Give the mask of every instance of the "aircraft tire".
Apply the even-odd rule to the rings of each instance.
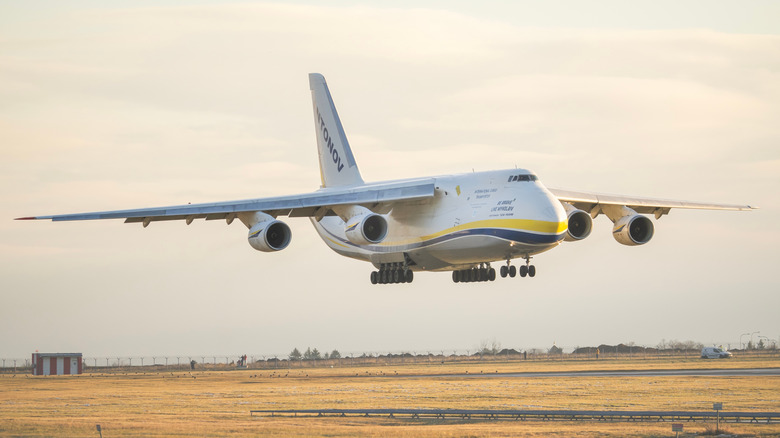
[[[528,266],[524,265],[520,267],[520,275],[521,277],[525,277],[528,275],[529,271],[529,270]]]
[[[475,282],[477,279],[477,275],[478,275],[476,270],[472,268],[473,269],[469,270],[469,281],[471,282]]]
[[[396,269],[392,271],[393,283],[395,284],[400,283],[400,271]]]
[[[494,268],[490,268],[488,271],[488,280],[491,281],[495,281],[496,277],[496,272]]]
[[[372,271],[370,275],[370,278],[371,284],[376,285],[378,282],[378,272],[376,271]]]
[[[510,266],[508,272],[510,277],[513,278],[516,276],[516,267],[514,266]]]
[[[508,274],[508,267],[506,266],[501,266],[500,269],[500,275],[502,278],[506,278]]]
[[[530,265],[528,269],[528,274],[530,277],[534,277],[536,274],[536,269],[534,265]]]
[[[409,270],[407,270],[404,275],[405,277],[405,282],[408,283],[412,283],[414,278],[413,271]]]

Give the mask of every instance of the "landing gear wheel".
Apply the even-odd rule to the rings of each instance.
[[[406,284],[407,283],[412,283],[414,278],[413,271],[409,270],[407,270],[404,275]]]
[[[490,268],[488,271],[488,280],[490,281],[494,281],[496,278],[496,272],[494,268]]]
[[[506,266],[501,266],[500,269],[500,276],[505,279],[508,274],[508,267]]]
[[[520,267],[520,275],[521,277],[525,277],[528,275],[529,271],[529,270],[528,266],[524,265]]]
[[[458,283],[460,280],[460,276],[459,271],[455,270],[453,271],[452,272],[452,280],[454,283]]]
[[[512,266],[509,267],[509,275],[512,279],[513,278],[516,276],[516,267],[512,265]]]
[[[487,281],[487,269],[485,268],[479,268],[478,273],[479,273],[478,280],[481,281]]]
[[[370,275],[370,280],[371,284],[376,285],[378,282],[378,274],[376,271],[372,271]]]
[[[392,271],[392,282],[395,283],[399,283],[400,281],[400,273],[398,269]]]
[[[530,277],[534,277],[536,273],[536,269],[534,265],[530,265],[528,268],[528,274]]]

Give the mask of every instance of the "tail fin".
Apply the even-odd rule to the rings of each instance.
[[[362,184],[363,180],[361,176],[350,147],[324,77],[320,74],[312,73],[309,76],[310,88],[312,95],[317,142],[322,183],[322,187],[357,185]]]

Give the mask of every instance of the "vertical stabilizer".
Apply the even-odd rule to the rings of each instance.
[[[310,88],[312,95],[316,135],[322,183],[322,187],[346,186],[363,184],[363,180],[360,174],[324,77],[320,74],[313,73],[309,75]]]

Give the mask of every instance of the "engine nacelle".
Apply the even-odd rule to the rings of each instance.
[[[382,242],[386,237],[388,229],[388,225],[386,219],[380,215],[366,210],[366,213],[353,216],[346,223],[345,234],[350,242],[360,245],[375,244]]]
[[[568,226],[567,233],[564,239],[566,241],[576,241],[584,239],[588,237],[592,230],[592,218],[587,212],[578,209],[567,203],[562,203],[567,213],[568,221]]]
[[[291,240],[291,231],[288,225],[281,221],[274,219],[269,215],[270,220],[261,221],[257,223],[250,228],[248,235],[249,244],[258,251],[269,252],[279,251],[286,248],[289,244]]]
[[[639,214],[635,214],[622,217],[614,223],[613,232],[613,236],[615,240],[624,245],[633,246],[645,244],[650,241],[654,233],[654,226],[651,220],[645,216]]]

